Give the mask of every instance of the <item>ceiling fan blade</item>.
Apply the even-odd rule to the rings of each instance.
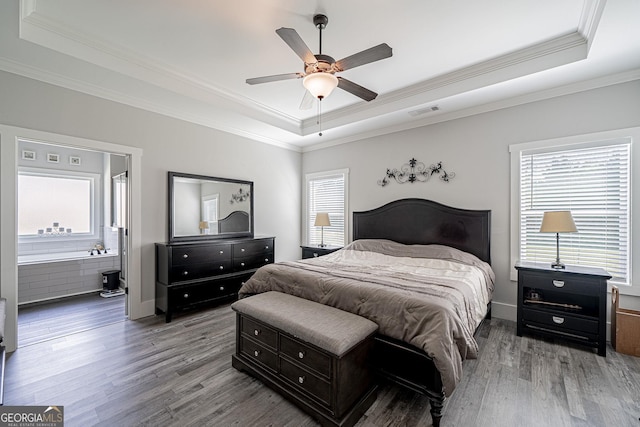
[[[314,100],[316,99],[309,91],[305,89],[304,95],[301,102],[299,109],[303,110],[307,110],[312,108]]]
[[[286,74],[281,74],[254,78],[246,79],[246,83],[252,85],[270,82],[291,79],[295,79],[304,77],[303,73],[288,73]]]
[[[359,97],[368,102],[376,98],[378,94],[352,82],[348,80],[338,76],[338,87],[354,95]]]
[[[309,64],[317,62],[314,55],[296,31],[295,29],[283,27],[275,31],[283,40],[305,63]]]
[[[335,65],[338,71],[342,71],[387,58],[392,56],[392,48],[385,43],[381,44],[344,58],[336,62]]]

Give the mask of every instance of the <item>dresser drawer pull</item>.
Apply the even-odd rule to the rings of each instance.
[[[303,359],[305,355],[305,352],[303,351],[299,351],[298,355],[299,359]]]
[[[219,269],[222,270],[224,269],[224,266],[220,266]]]
[[[260,353],[260,352],[259,350],[255,350],[254,352],[254,356],[257,357],[259,357]]]
[[[225,290],[224,286],[220,286],[219,289],[220,291],[224,291]]]
[[[268,258],[267,258],[265,258],[265,262],[267,262],[268,264],[269,260]]]
[[[299,376],[298,381],[301,384],[303,384],[305,380],[305,377],[303,376]]]
[[[319,257],[319,254],[315,252],[313,253],[313,257]]]
[[[187,276],[189,274],[188,271],[187,272],[186,270],[182,272],[183,277],[184,276]]]
[[[220,249],[219,254],[224,254],[224,252],[225,251],[221,250]]]
[[[265,245],[265,249],[268,250],[269,248],[268,244],[266,247]]]
[[[554,286],[558,288],[562,288],[564,285],[565,284],[564,281],[557,280],[553,280],[552,282]]]
[[[241,248],[241,252],[245,252],[245,248]]]
[[[186,254],[183,254],[183,258],[186,259],[188,258],[188,254],[184,253]]]
[[[245,265],[244,261],[243,263],[242,261],[240,264],[241,267],[244,267]]]
[[[552,319],[554,323],[559,324],[563,324],[565,320],[564,318],[556,316],[552,316]]]
[[[254,330],[254,335],[257,336],[261,333],[261,331],[257,329]]]
[[[186,299],[189,298],[189,294],[187,293],[186,293],[182,296]]]

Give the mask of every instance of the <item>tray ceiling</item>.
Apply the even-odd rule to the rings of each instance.
[[[45,1],[23,0],[18,3],[3,1],[0,20],[5,28],[0,35],[0,69],[295,150],[304,150],[345,142],[543,98],[640,78],[640,28],[634,20],[640,15],[640,3],[632,0],[584,0],[460,1],[407,0],[402,2],[370,1],[364,9],[361,2],[270,0],[243,2],[188,0],[65,0]],[[298,109],[304,92],[301,78],[251,86],[244,83],[246,78],[302,71],[302,62],[274,31],[281,27],[294,28],[314,53],[318,53],[318,32],[311,21],[316,13],[325,13],[330,20],[323,34],[323,53],[338,59],[384,42],[393,48],[393,57],[345,71],[339,75],[379,93],[379,97],[368,103],[338,88],[322,102],[322,137],[317,135],[316,106],[309,110]]]

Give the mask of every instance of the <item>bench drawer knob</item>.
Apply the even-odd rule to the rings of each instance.
[[[260,334],[260,330],[256,329],[254,331],[254,335],[257,336]]]
[[[299,351],[298,355],[299,359],[303,359],[305,355],[305,352],[303,351]]]
[[[303,376],[299,376],[298,381],[301,384],[303,384],[305,380],[305,377]]]
[[[259,350],[255,350],[254,352],[254,356],[257,357],[259,357],[260,353],[260,352]]]

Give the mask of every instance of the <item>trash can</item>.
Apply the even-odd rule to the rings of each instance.
[[[102,272],[102,277],[103,289],[106,291],[111,291],[115,290],[119,288],[119,276],[120,270],[111,270]]]
[[[619,291],[616,286],[612,286],[611,332],[611,343],[613,347],[617,352],[629,355],[640,357],[640,311],[621,308],[619,306]]]

